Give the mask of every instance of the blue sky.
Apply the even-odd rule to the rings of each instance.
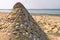
[[[12,9],[13,5],[17,2],[21,2],[27,9],[60,9],[60,0],[0,0],[0,9]]]

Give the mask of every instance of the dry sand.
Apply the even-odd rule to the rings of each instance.
[[[52,40],[60,40],[60,16],[56,16],[44,15],[32,15],[33,17],[36,21],[42,30],[47,34],[49,39]]]
[[[60,17],[59,16],[55,16],[45,15],[32,15],[33,17],[40,27],[46,34],[50,40],[60,40]],[[1,32],[2,30],[0,27],[0,38],[1,40],[5,39],[6,38],[8,40],[7,37],[8,37],[5,31],[5,33],[3,32]],[[9,14],[8,12],[0,12],[0,23],[1,21],[2,19],[7,17]],[[1,23],[0,24],[4,23],[3,22]],[[7,27],[2,27],[5,28]],[[4,30],[4,29],[3,28],[3,30]],[[2,39],[2,38],[3,38],[4,39]]]

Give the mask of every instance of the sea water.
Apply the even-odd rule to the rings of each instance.
[[[60,14],[60,9],[27,9],[30,13],[37,14]],[[10,9],[0,9],[0,12],[10,12],[12,10]]]
[[[40,13],[44,14],[48,13],[49,14],[60,14],[60,9],[29,9],[29,12],[33,13],[37,13],[40,14]]]

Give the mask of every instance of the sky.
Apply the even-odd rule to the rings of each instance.
[[[20,2],[28,9],[60,9],[60,0],[0,0],[0,9],[12,9],[14,5],[16,2]]]

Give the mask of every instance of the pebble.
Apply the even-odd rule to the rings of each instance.
[[[17,28],[19,28],[19,26],[14,27]]]
[[[16,23],[16,25],[19,25],[19,23]]]
[[[12,33],[16,35],[18,32],[19,31],[13,31]]]
[[[20,26],[23,26],[23,24],[20,24]]]
[[[25,35],[25,33],[22,34]]]
[[[25,22],[23,23],[26,25],[29,23]]]
[[[25,33],[28,34],[28,32]]]

